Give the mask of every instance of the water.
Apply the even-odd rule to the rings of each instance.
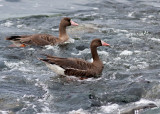
[[[78,0],[74,1],[66,0],[55,1],[49,0],[42,1],[42,0],[27,1],[21,0],[0,0],[0,82],[0,113],[15,113],[22,114],[40,113],[73,114],[77,113],[84,114],[107,114],[117,114],[126,112],[140,106],[147,105],[150,103],[157,105],[157,108],[146,109],[138,112],[145,114],[156,114],[160,113],[160,95],[160,46],[159,48],[160,41],[159,37],[160,33],[160,9],[159,11],[160,1],[146,0],[136,0],[132,1],[128,0],[115,0],[111,1],[107,0]],[[69,78],[57,76],[54,72],[47,68],[45,64],[38,60],[37,58],[42,56],[39,54],[45,53],[62,57],[77,57],[92,61],[89,48],[90,41],[95,38],[100,38],[104,41],[109,43],[112,47],[99,47],[98,52],[104,64],[104,69],[101,77],[97,79],[80,80],[73,78]],[[74,43],[70,43],[60,46],[32,47],[20,48],[12,48],[8,47],[11,43],[5,40],[5,36],[40,33],[46,33],[58,36],[58,28],[60,20],[66,16],[72,18],[75,22],[79,23],[79,27],[69,27],[68,32],[69,36],[74,39]]]

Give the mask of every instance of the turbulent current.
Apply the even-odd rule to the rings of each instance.
[[[51,113],[56,114],[139,114],[160,114],[160,27],[160,0],[85,0],[61,0],[57,1],[49,0],[26,0],[0,0],[0,113],[5,114],[15,114],[13,113],[22,114]],[[99,78],[91,78],[82,80],[72,77],[65,77],[59,76],[47,68],[45,64],[37,59],[43,54],[48,54],[61,57],[68,57],[81,58],[91,62],[92,60],[89,47],[93,38],[99,38],[111,45],[111,47],[98,47],[98,53],[104,65],[103,72]],[[80,25],[76,27],[68,27],[67,31],[72,41],[63,45],[38,47],[34,46],[29,46],[25,48],[11,47],[7,47],[12,43],[5,40],[6,37],[12,35],[24,35],[40,33],[45,33],[57,36],[59,33],[58,28],[60,21],[63,17],[70,17],[74,21]]]

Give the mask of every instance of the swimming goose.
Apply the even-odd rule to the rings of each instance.
[[[70,19],[71,18],[66,17],[62,19],[59,26],[59,38],[48,34],[37,34],[29,35],[15,36],[11,36],[6,38],[6,40],[9,40],[13,42],[13,46],[12,44],[11,47],[16,47],[14,46],[20,47],[24,47],[28,45],[33,45],[40,46],[51,45],[60,44],[66,42],[69,38],[69,37],[66,31],[66,27],[68,26],[75,25],[73,26],[77,26],[79,25]]]
[[[97,77],[97,75],[101,74],[101,73],[103,69],[103,64],[98,55],[97,51],[97,47],[102,46],[109,46],[109,44],[108,44],[103,41],[99,39],[95,39],[91,41],[90,47],[93,60],[93,62],[91,63],[86,61],[82,59],[76,58],[62,58],[54,56],[49,55],[45,55],[46,57],[46,59],[40,58],[46,65],[56,73],[59,75],[70,76],[74,76],[78,77],[83,78]]]

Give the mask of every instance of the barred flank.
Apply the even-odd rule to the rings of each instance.
[[[65,71],[65,75],[73,76],[82,77],[89,77],[87,78],[92,77],[96,77],[96,73],[94,73],[90,71],[81,70],[79,71],[75,69],[66,69]]]

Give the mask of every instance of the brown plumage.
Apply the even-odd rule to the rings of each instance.
[[[86,61],[82,59],[76,58],[62,58],[48,55],[44,55],[46,56],[46,59],[39,59],[46,63],[46,65],[50,68],[56,73],[62,75],[72,76],[88,78],[91,77],[95,77],[101,73],[103,69],[103,64],[101,60],[99,58],[97,51],[97,47],[102,46],[108,46],[110,45],[104,42],[99,39],[94,39],[91,43],[90,47],[92,56],[93,58],[93,62],[91,63]]]
[[[11,36],[6,38],[6,40],[11,40],[14,44],[15,45],[19,47],[19,46],[21,47],[25,47],[27,45],[35,45],[39,46],[50,45],[60,44],[63,43],[69,39],[69,37],[66,31],[66,27],[69,26],[73,25],[75,26],[79,25],[78,24],[74,22],[69,18],[66,17],[62,19],[59,26],[59,38],[48,34],[39,34],[29,35],[15,36]]]

